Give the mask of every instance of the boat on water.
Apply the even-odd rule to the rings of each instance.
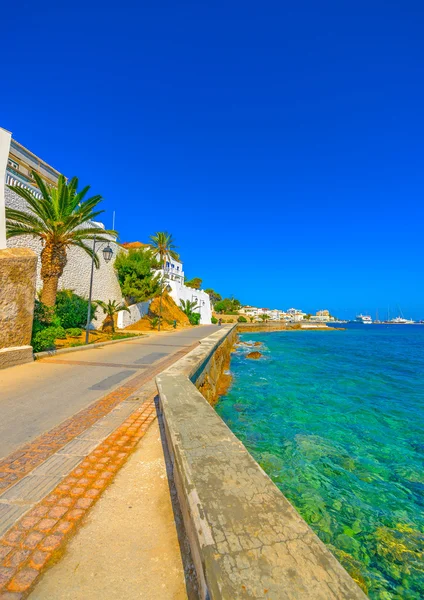
[[[360,314],[356,316],[355,322],[356,322],[364,324],[371,324],[373,323],[372,318],[368,315],[367,315]]]
[[[408,319],[399,316],[397,317],[392,319],[386,322],[389,324],[399,324],[404,325],[408,324],[412,324],[416,323],[412,320]]]

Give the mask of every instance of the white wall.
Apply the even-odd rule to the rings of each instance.
[[[128,307],[130,311],[129,313],[126,311],[119,311],[117,319],[117,325],[119,329],[122,329],[137,322],[148,313],[149,307],[152,300],[147,300],[149,301],[142,302],[132,305]]]
[[[6,248],[6,234],[5,203],[5,188],[6,170],[9,153],[11,137],[11,133],[0,127],[0,249]]]
[[[195,312],[200,312],[201,316],[200,320],[200,324],[211,324],[212,310],[209,295],[205,292],[201,290],[196,290],[185,286],[177,281],[169,280],[167,282],[173,290],[169,294],[174,300],[178,307],[180,307],[180,300],[187,300],[194,301],[197,297],[197,302],[196,306],[200,306],[200,311],[196,310]]]

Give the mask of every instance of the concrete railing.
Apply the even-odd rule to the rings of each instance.
[[[268,599],[363,600],[366,596],[251,456],[197,389],[194,383],[204,378],[204,372],[213,368],[214,356],[235,332],[234,326],[227,326],[207,338],[195,349],[156,378],[167,441],[173,465],[175,483],[196,570],[202,600]]]

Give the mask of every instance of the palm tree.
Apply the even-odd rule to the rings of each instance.
[[[92,222],[102,211],[94,210],[103,198],[99,195],[84,199],[90,189],[88,185],[78,193],[78,180],[75,176],[68,183],[63,175],[59,177],[57,187],[47,186],[37,173],[33,171],[32,175],[38,186],[42,197],[37,197],[32,191],[16,186],[9,186],[13,191],[24,199],[28,205],[29,212],[6,208],[6,229],[8,238],[28,235],[41,240],[43,248],[41,252],[41,276],[43,283],[41,298],[42,303],[50,307],[55,305],[59,279],[67,263],[67,249],[71,246],[78,246],[92,258],[94,249],[85,243],[94,238],[99,241],[110,241],[105,235],[117,235],[114,231],[103,229]],[[99,259],[94,252],[95,266],[99,267]]]
[[[175,260],[179,260],[179,255],[176,251],[176,247],[172,235],[167,232],[158,232],[151,236],[150,235],[151,246],[156,250],[159,255],[160,261],[163,266],[164,271],[165,270],[166,264],[166,259],[172,258]]]
[[[166,260],[172,258],[175,260],[179,260],[179,256],[176,249],[172,235],[167,232],[156,232],[154,235],[150,236],[151,246],[157,251],[164,273],[164,277],[165,279]],[[162,284],[161,288],[159,312],[159,316],[158,331],[160,331],[162,310],[162,297],[165,286]]]
[[[190,318],[194,313],[195,315],[195,311],[201,307],[197,306],[196,307],[196,303],[197,302],[188,300],[184,301],[185,300],[180,300],[181,309],[184,314],[186,314],[186,316]]]
[[[102,326],[102,331],[108,331],[112,333],[115,333],[114,315],[123,310],[129,312],[130,312],[129,308],[124,304],[120,304],[115,300],[110,300],[106,303],[99,300],[95,302],[103,311],[106,317]]]

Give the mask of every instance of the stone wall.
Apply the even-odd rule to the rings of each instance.
[[[207,361],[206,364],[201,364],[198,370],[191,378],[192,381],[201,393],[211,405],[214,405],[222,394],[226,391],[231,380],[231,375],[229,375],[230,361],[231,353],[238,338],[235,326],[229,332]]]
[[[14,249],[0,249],[0,368],[13,365],[32,360],[32,349],[30,345],[31,340],[35,290],[35,280],[37,257],[31,250],[22,248]]]
[[[279,600],[284,599],[313,600],[366,600],[365,595],[250,455],[195,386],[194,381],[202,389],[207,389],[205,370],[210,381],[215,380],[215,373],[224,362],[226,351],[218,352],[221,346],[230,345],[234,330],[233,326],[224,326],[203,341],[199,346],[156,378],[168,449],[170,453],[177,492],[199,585],[201,600]]]

